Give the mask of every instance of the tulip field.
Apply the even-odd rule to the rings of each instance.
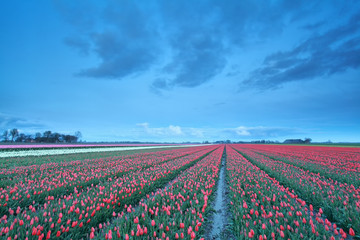
[[[360,152],[360,148],[315,147],[256,145],[235,145],[227,148],[227,169],[231,194],[231,208],[235,213],[233,217],[234,225],[234,235],[239,239],[247,238],[266,239],[349,239],[360,237]]]
[[[54,156],[27,164],[25,158],[0,158],[0,233],[0,239],[181,239],[360,239],[360,148],[300,146],[241,144],[228,144],[226,145],[206,145],[124,155],[107,155],[103,157],[85,158],[75,155],[70,160],[58,159]],[[224,194],[227,204],[222,211],[227,213],[227,233],[220,236],[210,236],[208,232],[217,213],[213,211],[215,194]],[[218,187],[220,169],[224,169],[226,178],[225,191],[221,191]]]

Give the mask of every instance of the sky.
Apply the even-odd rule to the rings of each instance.
[[[48,130],[66,134],[81,131],[83,141],[163,141],[172,142],[230,140],[234,141],[271,140],[281,141],[291,138],[310,138],[314,141],[360,142],[360,1],[326,0],[283,1],[229,0],[173,0],[142,1],[138,0],[98,1],[83,0],[79,1],[45,0],[32,1],[4,0],[0,12],[0,131],[15,128],[21,133],[32,134]]]

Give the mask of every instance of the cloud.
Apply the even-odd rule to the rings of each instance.
[[[135,131],[138,135],[146,138],[146,136],[163,140],[173,139],[181,141],[190,139],[198,141],[210,140],[211,141],[229,139],[233,140],[246,139],[272,139],[280,137],[292,136],[302,134],[303,130],[297,128],[283,127],[272,127],[256,126],[252,127],[246,126],[242,126],[231,128],[209,128],[205,127],[203,128],[183,127],[171,125],[167,127],[150,127],[149,123],[140,123],[136,125],[139,127],[137,131]]]
[[[184,46],[177,46],[179,51],[173,58],[172,62],[167,65],[163,71],[169,74],[175,73],[174,76],[167,80],[157,81],[154,82],[153,86],[163,89],[166,89],[178,86],[185,87],[195,87],[211,80],[215,76],[221,72],[227,62],[223,56],[223,48],[222,44],[215,41],[214,42],[205,36],[199,36],[204,40],[196,39],[190,37],[186,40]]]
[[[317,30],[321,27],[325,25],[327,23],[324,21],[320,21],[315,23],[310,24],[306,24],[303,26],[301,27],[304,29],[311,31]]]
[[[360,65],[360,13],[351,17],[349,21],[345,24],[327,31],[325,33],[309,38],[293,49],[289,51],[274,53],[266,57],[261,67],[254,70],[247,79],[242,84],[246,86],[253,86],[260,89],[271,89],[276,88],[287,82],[307,80],[330,75],[347,71],[349,69],[357,69]]]
[[[154,82],[153,87],[167,89],[179,86],[184,87],[195,87],[209,81],[215,76],[220,73],[226,64],[225,53],[225,47],[223,37],[221,34],[221,25],[219,25],[219,18],[215,15],[217,14],[211,6],[212,5],[202,1],[189,3],[185,1],[159,1],[159,7],[162,20],[166,25],[161,29],[165,32],[164,36],[170,50],[170,55],[169,60],[162,69],[160,74],[170,76]]]
[[[144,132],[152,136],[159,137],[179,136],[183,135],[184,134],[180,126],[169,125],[168,127],[160,127],[156,128],[150,127],[148,123],[140,123],[136,125],[144,130]]]
[[[120,80],[126,77],[139,74],[157,69],[157,76],[151,87],[160,90],[168,90],[178,87],[196,87],[210,81],[221,73],[228,63],[227,58],[236,50],[241,49],[244,45],[268,38],[282,32],[286,19],[292,16],[295,22],[297,15],[305,16],[315,4],[301,3],[294,4],[288,1],[265,2],[228,0],[224,1],[175,1],[159,0],[140,4],[136,1],[113,1],[106,3],[88,2],[66,3],[59,1],[55,1],[57,7],[67,21],[74,26],[76,32],[71,36],[65,39],[66,44],[84,54],[88,53],[97,55],[99,62],[95,65],[81,70],[77,75],[101,79],[116,79]]]
[[[200,140],[205,138],[204,134],[208,130],[200,128],[184,127],[174,125],[170,125],[166,127],[150,127],[149,123],[140,123],[136,125],[139,127],[136,131],[135,129],[134,132],[142,137],[148,137],[155,138],[163,140],[168,140],[170,139],[180,141],[191,140],[195,139],[196,140]]]
[[[249,136],[251,135],[249,131],[249,128],[248,128],[241,126],[239,127],[238,127],[234,129],[236,134],[240,136]]]
[[[221,130],[224,134],[228,134],[229,137],[232,137],[236,139],[241,138],[249,139],[264,138],[273,138],[286,136],[290,136],[292,135],[301,133],[301,130],[296,128],[278,127],[267,127],[259,126],[253,127],[239,126],[239,127]]]
[[[202,129],[194,128],[189,128],[188,131],[189,131],[189,135],[196,138],[200,138],[200,139],[204,138],[204,132],[206,132]]]
[[[2,131],[11,129],[16,128],[21,131],[27,132],[31,132],[43,129],[45,125],[37,121],[29,120],[27,119],[0,113],[0,130],[2,130]]]
[[[80,54],[86,56],[89,54],[90,48],[90,43],[84,39],[79,38],[81,37],[75,38],[76,37],[71,38],[69,37],[64,39],[64,43],[70,47],[77,50]]]
[[[145,7],[138,4],[132,1],[124,1],[118,4],[114,2],[105,7],[102,19],[107,29],[96,30],[87,36],[94,46],[93,50],[102,62],[98,66],[86,69],[80,72],[79,76],[85,76],[99,78],[105,78],[118,79],[147,70],[155,63],[159,54],[160,46],[159,36],[155,26],[156,26],[148,12],[151,11],[151,6]]]

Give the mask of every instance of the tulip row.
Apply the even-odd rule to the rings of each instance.
[[[8,208],[26,207],[35,201],[36,203],[43,204],[48,196],[57,197],[73,193],[75,187],[80,190],[92,185],[96,185],[110,178],[117,178],[128,172],[147,168],[155,164],[163,163],[170,160],[191,154],[200,150],[199,148],[188,149],[173,151],[165,151],[158,153],[153,153],[139,154],[131,156],[117,157],[111,157],[103,159],[97,159],[59,163],[51,163],[26,167],[19,167],[12,169],[7,169],[2,171],[2,184],[6,184],[6,188],[0,189],[0,216],[8,213]]]
[[[1,218],[0,227],[2,236],[35,239],[42,238],[46,238],[49,233],[52,236],[61,236],[61,238],[78,239],[85,237],[89,233],[91,228],[95,227],[123,211],[138,203],[140,199],[154,191],[176,177],[180,172],[194,165],[203,157],[213,151],[217,147],[213,146],[211,147],[201,148],[200,151],[166,161],[155,161],[146,168],[134,168],[134,171],[127,172],[116,178],[110,177],[102,178],[97,185],[91,185],[79,190],[75,186],[73,192],[56,198],[50,195],[45,198],[44,204],[40,204],[35,201],[28,207],[23,209],[19,207],[13,209],[9,209],[9,215],[5,215]]]
[[[327,219],[323,220],[322,212],[315,213],[312,205],[307,205],[305,201],[300,198],[287,188],[280,184],[276,179],[272,178],[258,168],[233,149],[229,147],[227,149],[227,166],[231,203],[231,209],[233,213],[233,234],[238,239],[246,239],[250,238],[259,239],[315,239],[321,236],[321,239],[333,239],[336,234],[331,231],[333,224]]]
[[[15,165],[17,166],[0,169],[0,174],[2,179],[12,179],[14,183],[21,181],[22,176],[28,176],[40,178],[48,178],[47,174],[61,174],[65,171],[70,169],[74,169],[78,171],[83,171],[83,169],[102,167],[106,168],[105,164],[112,166],[118,164],[131,164],[135,164],[140,165],[146,161],[146,158],[152,159],[157,158],[169,158],[176,157],[188,154],[196,151],[201,148],[187,148],[185,149],[180,149],[176,151],[171,150],[152,153],[133,154],[129,156],[112,156],[105,158],[101,158],[80,160],[64,161],[58,162],[48,159],[46,163],[42,163],[38,165],[22,166],[20,162]]]
[[[55,163],[72,162],[70,161],[95,159],[111,157],[121,157],[121,156],[137,154],[142,153],[153,153],[168,150],[166,151],[170,151],[176,149],[185,148],[187,149],[191,146],[187,147],[183,146],[160,146],[155,149],[147,149],[131,148],[130,150],[122,151],[107,151],[89,152],[78,154],[65,154],[46,156],[47,155],[39,156],[30,156],[16,157],[0,158],[0,169],[8,169],[15,168],[21,166],[25,167],[26,166],[41,165],[46,164],[50,162]]]
[[[360,229],[360,189],[353,186],[337,182],[330,178],[326,178],[314,173],[305,170],[296,166],[272,159],[257,153],[247,148],[236,146],[236,150],[240,152],[252,163],[264,171],[272,177],[278,180],[280,184],[288,187],[295,191],[298,195],[308,203],[314,205],[314,208],[318,211],[323,211],[325,216],[331,221],[337,224],[344,229],[351,235],[355,235],[354,230]]]
[[[102,147],[80,148],[68,148],[46,149],[18,150],[4,151],[0,151],[0,158],[20,157],[39,156],[57,155],[62,154],[70,154],[87,153],[94,152],[92,153],[101,152],[105,152],[124,151],[138,149],[136,150],[145,149],[153,149],[160,148],[157,146],[144,146],[140,147]],[[160,146],[163,148],[171,148],[174,146]],[[180,147],[185,147],[183,146],[177,146]]]
[[[208,212],[212,192],[219,175],[219,168],[224,147],[221,147],[216,150],[204,158],[195,165],[184,172],[164,188],[151,195],[141,201],[138,207],[128,213],[121,213],[119,217],[111,223],[106,225],[99,234],[95,236],[92,231],[89,238],[104,239],[153,239],[157,238],[162,239],[199,239],[204,233],[203,225],[204,219]]]
[[[352,184],[357,187],[360,187],[360,148],[350,148],[328,147],[314,147],[304,146],[300,147],[290,146],[279,146],[257,145],[248,145],[247,148],[276,160],[282,161],[315,173],[318,173],[323,176],[350,185]]]
[[[80,143],[82,144],[2,144],[0,145],[0,149],[38,149],[59,148],[82,148],[101,147],[131,147],[152,146],[176,146],[179,144],[164,144],[160,145],[156,144],[84,144]]]

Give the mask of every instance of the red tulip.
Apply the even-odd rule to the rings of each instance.
[[[349,233],[351,236],[355,236],[355,233],[353,229],[351,228],[349,229]]]

